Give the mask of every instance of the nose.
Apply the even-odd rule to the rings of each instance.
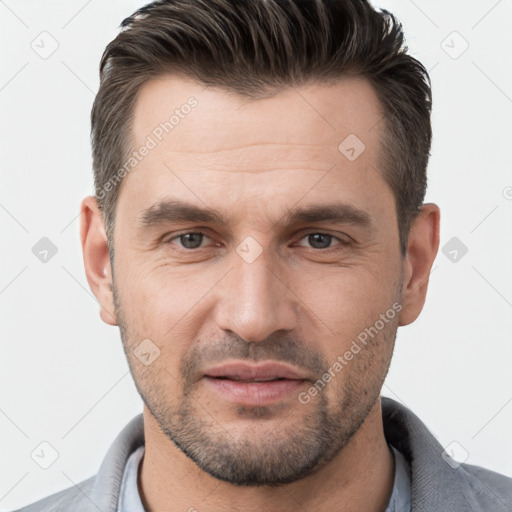
[[[219,290],[219,299],[216,306],[216,320],[218,327],[224,330],[233,332],[248,342],[254,342],[263,341],[277,331],[290,331],[296,328],[298,317],[298,301],[286,280],[284,273],[274,266],[264,251],[254,262],[249,263],[237,255],[233,257],[234,266],[222,281]]]

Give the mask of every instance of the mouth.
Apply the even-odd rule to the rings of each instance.
[[[213,378],[227,380],[231,380],[239,382],[265,382],[281,380],[289,380],[291,379],[286,379],[283,377],[272,377],[264,378],[244,379],[236,377],[227,377],[221,376],[217,377],[207,376]]]
[[[237,361],[234,361],[213,367],[204,372],[204,375],[208,377],[225,379],[237,381],[258,382],[264,382],[274,380],[304,380],[308,377],[302,372],[289,365],[271,361],[258,364],[250,364]]]
[[[239,405],[254,406],[270,405],[288,398],[292,391],[297,391],[308,379],[306,375],[295,368],[281,363],[273,362],[266,362],[256,365],[235,361],[208,369],[203,377],[213,391],[221,397]]]

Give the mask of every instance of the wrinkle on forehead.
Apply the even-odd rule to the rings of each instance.
[[[334,167],[340,156],[337,147],[316,145],[284,144],[273,143],[269,142],[218,148],[210,151],[182,150],[169,149],[165,150],[165,160],[170,167],[179,163],[179,168],[189,171],[199,170],[253,173],[274,171],[278,170],[313,171],[327,172]]]
[[[136,144],[142,144],[153,128],[192,96],[197,99],[197,104],[149,153],[124,180],[131,183],[139,197],[158,196],[169,189],[187,196],[196,196],[210,203],[221,194],[227,202],[236,202],[241,207],[264,197],[271,201],[294,203],[304,196],[321,191],[324,198],[335,193],[349,199],[349,194],[357,194],[362,198],[375,193],[381,182],[380,172],[374,173],[379,167],[379,136],[380,104],[370,84],[363,80],[347,80],[335,86],[318,85],[300,88],[300,95],[294,90],[287,90],[271,98],[246,102],[232,94],[169,77],[149,83],[142,87],[136,104],[133,127]],[[338,147],[349,134],[354,134],[365,144],[365,150],[353,161],[349,161]]]
[[[155,127],[167,119],[192,96],[197,99],[197,105],[167,134],[159,145],[165,145],[177,151],[194,152],[215,152],[242,146],[247,147],[261,144],[269,148],[269,144],[336,148],[347,135],[355,133],[369,148],[376,144],[379,130],[373,130],[382,117],[381,105],[372,86],[365,79],[347,78],[334,85],[317,84],[294,89],[285,89],[273,97],[248,101],[222,90],[186,82],[175,77],[166,77],[161,79],[149,81],[140,89],[134,112],[133,135],[134,145],[142,143]]]

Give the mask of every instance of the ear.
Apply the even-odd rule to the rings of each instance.
[[[117,325],[112,288],[112,274],[107,241],[102,214],[94,197],[90,196],[84,199],[81,204],[81,219],[80,232],[85,271],[90,288],[100,305],[100,317],[106,323],[113,326]]]
[[[422,205],[420,212],[411,225],[408,240],[407,252],[403,262],[404,268],[404,278],[402,292],[402,308],[399,319],[399,326],[405,326],[416,320],[424,306],[431,268],[439,248],[440,210],[437,205],[430,203]]]

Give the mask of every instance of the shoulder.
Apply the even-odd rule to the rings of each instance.
[[[512,478],[482,467],[455,461],[446,451],[437,439],[420,419],[407,407],[387,397],[382,397],[383,424],[387,441],[402,453],[410,465],[412,481],[411,496],[412,501],[418,509],[429,511],[447,510],[461,512],[477,511],[512,512]]]
[[[15,511],[18,512],[116,512],[122,480],[126,463],[131,454],[145,442],[142,413],[136,416],[126,425],[113,442],[103,460],[98,472],[89,478],[77,484],[60,491]]]
[[[474,498],[482,500],[482,504],[492,500],[503,505],[503,510],[512,510],[512,478],[485,468],[479,466],[467,464],[461,464],[460,469],[464,471],[465,479],[467,483],[468,494]]]
[[[37,501],[13,512],[63,512],[67,511],[80,512],[84,509],[89,508],[90,504],[88,496],[93,487],[96,475],[77,484]]]

